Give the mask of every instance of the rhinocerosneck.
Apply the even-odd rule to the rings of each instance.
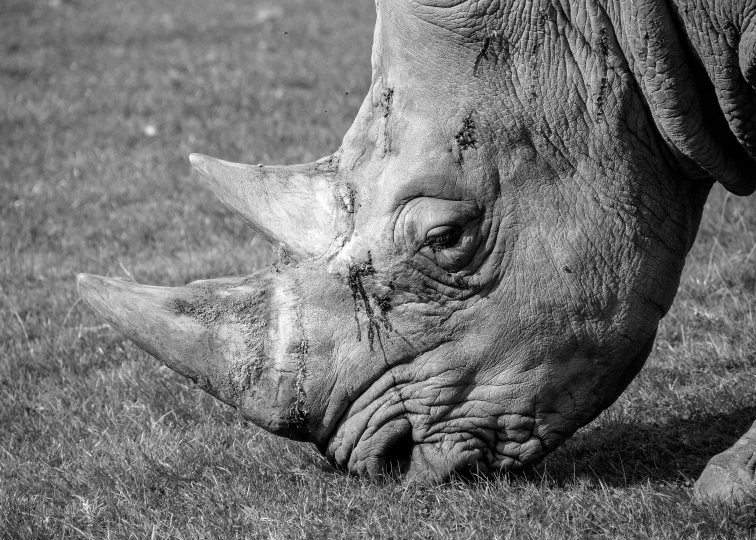
[[[651,349],[658,323],[672,304],[686,255],[695,237],[705,199],[714,180],[741,195],[756,188],[756,1],[572,0],[380,0],[375,33],[372,85],[354,123],[337,152],[312,164],[289,167],[250,167],[193,154],[192,164],[225,204],[279,249],[280,262],[271,269],[248,276],[196,282],[180,288],[158,288],[85,275],[78,278],[82,296],[102,316],[150,353],[272,433],[314,443],[334,464],[353,473],[379,476],[392,468],[431,482],[464,471],[518,470],[541,459],[613,402],[641,368]]]

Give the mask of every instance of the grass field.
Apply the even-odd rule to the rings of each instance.
[[[176,285],[197,279],[247,273],[273,261],[270,249],[226,210],[190,171],[187,157],[191,150],[244,163],[293,163],[310,161],[336,149],[370,83],[369,53],[374,12],[371,0],[204,1],[200,0],[1,0],[0,5],[0,539],[65,538],[755,538],[756,508],[728,509],[691,500],[691,486],[710,456],[732,444],[756,417],[756,213],[751,200],[734,198],[715,188],[673,308],[664,321],[647,367],[618,402],[527,477],[460,482],[429,488],[389,481],[378,485],[333,471],[311,447],[270,437],[150,358],[97,319],[77,298],[73,279],[78,271],[133,278],[142,283]]]

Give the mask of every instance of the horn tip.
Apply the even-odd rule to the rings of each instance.
[[[107,320],[106,313],[106,302],[108,282],[112,281],[104,277],[83,273],[79,273],[76,278],[78,294],[84,302],[99,315]]]
[[[209,176],[209,172],[207,164],[209,157],[201,154],[195,153],[191,153],[189,156],[189,160],[191,165],[193,169],[199,173],[204,176]]]
[[[85,298],[97,289],[99,284],[101,284],[103,278],[94,275],[83,273],[79,273],[76,278],[77,289],[79,293],[79,295]]]
[[[76,279],[78,292],[81,298],[92,308],[99,312],[99,307],[105,303],[105,299],[109,297],[109,290],[112,286],[122,280],[120,280],[89,274],[79,273]]]

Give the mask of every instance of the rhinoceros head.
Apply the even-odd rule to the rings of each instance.
[[[702,207],[715,174],[737,192],[754,189],[748,147],[723,117],[712,123],[694,107],[709,94],[670,75],[667,83],[649,70],[676,65],[674,54],[684,54],[684,37],[656,23],[674,17],[616,3],[435,0],[380,0],[375,36],[371,89],[339,151],[313,164],[281,168],[239,165],[193,154],[192,164],[226,205],[278,248],[281,261],[271,269],[245,277],[201,281],[177,288],[148,287],[99,277],[79,276],[82,295],[98,313],[153,355],[274,434],[313,442],[335,464],[357,474],[379,475],[394,466],[416,477],[439,480],[456,471],[516,470],[537,461],[612,403],[641,367],[651,349],[658,323],[673,300],[686,254],[695,236]]]

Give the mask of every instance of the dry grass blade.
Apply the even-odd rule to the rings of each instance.
[[[8,309],[14,317],[23,335],[29,354],[33,356],[34,351],[30,341],[28,331],[27,333],[26,327],[18,312],[14,307],[6,294],[0,285],[0,293]]]

